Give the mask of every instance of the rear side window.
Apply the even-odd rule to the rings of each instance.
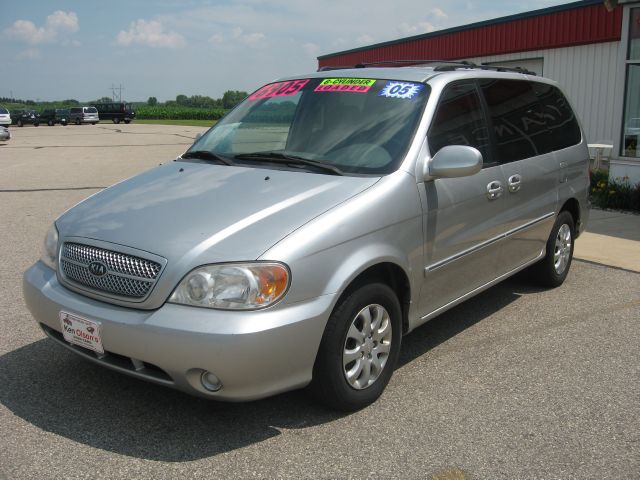
[[[9,113],[7,109],[3,108],[0,107],[0,114],[7,114]]]
[[[548,146],[550,150],[558,150],[578,144],[581,140],[581,133],[580,128],[574,113],[566,98],[558,88],[547,84],[534,82],[533,87],[539,100],[549,133],[549,144]]]
[[[490,163],[489,151],[488,147],[489,141],[488,130],[481,106],[477,90],[473,83],[453,83],[445,88],[441,96],[428,136],[431,155],[435,155],[438,150],[447,145],[464,145],[477,148],[483,154],[484,164]]]
[[[83,109],[75,107],[77,108],[72,108],[70,109],[70,113],[78,113],[82,111],[82,110]]]
[[[543,110],[530,82],[515,80],[488,79],[480,81],[480,86],[487,104],[495,138],[497,160],[501,163],[506,163],[523,159],[550,152],[549,137]]]

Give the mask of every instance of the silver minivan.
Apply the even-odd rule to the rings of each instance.
[[[69,109],[69,123],[74,123],[77,125],[84,123],[90,123],[94,125],[99,122],[99,117],[98,110],[94,107],[90,106],[88,107],[73,107]]]
[[[427,67],[341,69],[282,79],[256,90],[177,159],[115,185],[83,201],[57,219],[46,236],[42,258],[25,272],[23,288],[27,306],[48,337],[87,359],[135,377],[216,400],[250,400],[304,387],[329,406],[345,410],[359,409],[376,400],[387,385],[397,361],[403,336],[428,320],[523,269],[538,283],[551,287],[562,285],[569,271],[575,241],[588,220],[588,148],[573,110],[555,82],[526,74],[451,64]]]

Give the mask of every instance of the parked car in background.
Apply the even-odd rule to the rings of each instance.
[[[116,125],[122,121],[127,124],[131,122],[135,117],[136,114],[131,103],[115,102],[113,103],[103,103],[95,104],[94,106],[98,111],[101,120],[112,120]]]
[[[58,123],[64,126],[68,125],[69,117],[69,109],[44,109],[40,114],[40,123],[45,123],[49,125],[49,126],[53,126]]]
[[[0,126],[0,141],[6,141],[10,139],[11,138],[11,134],[8,128],[4,126]]]
[[[93,195],[57,218],[45,238],[42,257],[24,274],[23,291],[28,308],[47,336],[84,358],[126,374],[211,399],[251,400],[306,386],[320,400],[337,409],[356,410],[374,402],[386,387],[399,358],[402,336],[463,301],[528,267],[528,278],[550,288],[562,285],[570,270],[575,240],[588,221],[589,155],[586,140],[572,108],[556,82],[503,68],[459,63],[435,67],[361,68],[316,72],[272,82],[253,93],[201,137],[181,156]],[[417,388],[428,392],[429,385],[417,379]],[[554,309],[538,314],[559,315]],[[60,374],[74,375],[71,367]]]
[[[99,116],[98,112],[96,108],[92,106],[86,106],[82,107],[73,107],[69,109],[69,123],[74,123],[77,125],[84,123],[90,123],[94,125],[99,122]]]
[[[0,126],[4,126],[8,127],[12,123],[11,121],[11,117],[9,112],[6,108],[2,107],[0,107]]]
[[[32,110],[25,110],[19,109],[11,112],[10,115],[12,121],[11,123],[21,127],[27,124],[31,124],[37,127],[40,123],[39,114]]]

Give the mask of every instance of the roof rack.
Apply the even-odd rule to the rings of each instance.
[[[439,71],[452,71],[458,68],[465,68],[487,70],[491,70],[501,72],[511,72],[518,73],[535,76],[538,75],[534,72],[522,67],[507,67],[498,65],[494,65],[482,64],[478,65],[471,62],[466,62],[466,65],[445,65],[436,67],[434,70]]]
[[[433,69],[436,71],[453,71],[462,68],[471,69],[492,70],[502,72],[512,72],[536,76],[536,73],[521,67],[507,67],[496,65],[481,64],[479,65],[469,61],[426,60],[417,59],[415,60],[406,60],[393,60],[370,62],[364,62],[351,66],[326,66],[318,68],[318,72],[325,71],[356,68],[363,68],[387,65],[407,65],[440,64]]]

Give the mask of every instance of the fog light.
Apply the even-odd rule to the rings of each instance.
[[[215,392],[221,389],[222,384],[218,378],[211,372],[205,370],[202,372],[200,380],[203,387],[208,391]]]

